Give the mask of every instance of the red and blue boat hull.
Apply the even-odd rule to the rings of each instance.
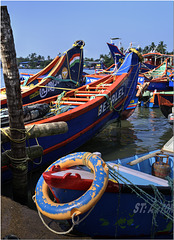
[[[43,137],[38,137],[38,143],[43,147],[42,165],[44,165],[54,161],[59,157],[63,156],[73,151],[89,140],[111,122],[116,120],[116,119],[120,118],[122,111],[126,110],[130,102],[135,94],[138,77],[139,69],[139,58],[135,53],[131,53],[128,58],[126,64],[123,64],[122,68],[117,73],[117,81],[113,82],[106,92],[108,94],[103,94],[103,95],[93,99],[82,105],[77,107],[72,104],[69,111],[62,113],[58,115],[37,121],[36,121],[28,125],[40,124],[52,122],[65,121],[68,125],[68,132],[63,134]],[[112,76],[106,76],[106,77],[95,82],[90,84],[89,86],[93,86],[110,78]],[[38,145],[35,139],[29,139],[27,142],[28,146]],[[3,143],[3,149],[5,150],[10,149],[10,143]],[[31,164],[29,162],[29,169],[38,167],[37,165]],[[2,174],[2,178],[8,178],[8,173],[7,175],[5,170]],[[130,66],[127,72],[123,72],[126,66]],[[79,91],[87,86],[83,86],[78,89]],[[51,99],[57,100],[57,96]],[[40,158],[34,161],[40,162]],[[46,102],[50,100],[49,99],[42,101]],[[70,91],[67,96],[71,95]],[[41,101],[36,102],[41,104]]]

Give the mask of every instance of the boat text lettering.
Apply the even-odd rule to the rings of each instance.
[[[109,101],[107,100],[102,104],[99,106],[98,115],[99,116],[103,113],[110,108],[111,104],[113,107],[119,99],[123,96],[124,96],[124,88],[123,86],[115,92],[109,99]]]
[[[148,204],[144,202],[145,203],[136,203],[135,207],[133,211],[133,213],[153,213],[154,209],[153,211],[153,206],[151,206]],[[171,212],[171,213],[173,212],[173,208],[172,204],[168,203],[169,204],[164,204],[163,208],[159,211],[162,211],[167,213]]]
[[[46,86],[47,87],[42,87],[40,90],[40,96],[41,98],[45,98],[48,93],[52,91],[52,92],[55,91],[56,83],[54,80],[50,81]]]
[[[29,95],[30,100],[31,99],[39,95],[39,91],[34,92],[33,94]]]

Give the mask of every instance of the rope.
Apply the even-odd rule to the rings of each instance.
[[[114,168],[113,168],[107,164],[107,167],[108,165],[110,175],[116,180],[118,181],[118,179],[121,181],[133,191],[137,196],[141,198],[147,203],[153,207],[154,211],[155,211],[159,212],[172,221],[173,221],[173,217],[172,214],[167,213],[170,212],[171,209],[167,205],[164,207],[164,198],[160,198],[160,200],[156,199],[156,197],[160,197],[160,193],[159,193],[157,188],[155,188],[155,190],[154,194],[156,194],[155,197],[155,198],[150,195],[137,186],[135,185],[130,181],[121,175],[118,171],[116,172]],[[154,186],[152,185],[151,185],[153,189],[154,191]],[[170,201],[166,201],[165,199],[165,202],[169,202]],[[173,199],[171,202],[173,203]],[[138,193],[140,192],[141,194]]]
[[[61,94],[59,94],[56,101],[56,107],[58,110],[60,110],[61,108],[60,108],[60,102],[64,96],[66,92],[64,91]],[[56,113],[57,115],[58,113]],[[59,111],[60,114],[60,111]],[[56,110],[56,109],[55,109]],[[58,112],[58,111],[57,112]]]
[[[17,163],[18,160],[22,165],[22,163],[27,161],[28,158],[27,157],[23,158],[14,158],[8,154],[4,148],[3,149],[3,145],[2,147],[1,145],[2,149],[8,158],[15,161]]]
[[[24,85],[25,87],[27,83],[29,78],[31,77],[29,76],[27,77],[25,77],[25,79],[22,85],[21,84],[22,88]]]
[[[14,139],[9,135],[5,129],[1,128],[0,129],[10,140],[16,143],[22,143],[23,142],[27,139],[27,135],[29,135],[29,131],[31,131],[31,129],[36,125],[32,125],[30,129],[27,131],[25,130],[27,129],[22,129],[10,128],[10,132],[12,130],[20,132],[24,134],[26,133],[26,136],[24,138],[18,139]]]
[[[80,62],[79,66],[78,77],[76,86],[80,85],[79,84],[80,76],[80,72],[82,59],[82,50],[80,53]],[[83,49],[83,48],[82,47],[82,49]]]
[[[116,110],[112,104],[112,101],[111,100],[107,94],[98,94],[94,96],[92,96],[90,97],[91,101],[92,99],[96,99],[94,98],[100,96],[105,96],[109,104],[110,108],[110,110],[113,110],[119,113],[119,116],[117,120],[118,122],[118,124],[121,128],[121,121],[120,123],[121,116],[121,112],[122,112],[127,98],[126,97],[122,105],[121,104],[121,108],[117,110],[117,108]],[[132,81],[131,80],[131,84],[128,90],[127,95],[128,96],[134,82],[134,80],[139,69],[140,68],[137,68],[136,73],[135,72],[134,77]],[[135,66],[139,65],[139,63],[135,65],[131,65],[131,66]],[[103,82],[102,84],[104,84]],[[108,82],[108,79],[107,80]]]
[[[34,160],[30,158],[28,154],[27,153],[26,157],[22,158],[15,158],[9,155],[5,149],[4,150],[3,145],[2,147],[1,145],[2,149],[8,158],[12,160],[13,164],[14,166],[14,164],[18,165],[19,169],[22,164],[23,167],[23,163],[27,163],[26,162],[31,160],[33,163],[33,164],[38,165],[40,165],[42,162],[42,155],[40,160],[37,164],[37,162],[34,162]],[[37,145],[40,146],[38,141],[37,138],[35,138]],[[15,160],[15,164],[14,162]],[[27,139],[28,141],[28,138]]]
[[[47,229],[56,234],[61,235],[65,235],[69,233],[73,230],[74,226],[79,224],[85,219],[86,219],[93,209],[94,209],[95,206],[95,204],[81,220],[79,220],[79,216],[77,216],[77,220],[75,222],[75,218],[74,220],[76,213],[76,212],[73,213],[72,218],[72,225],[69,230],[68,230],[64,232],[60,232],[56,231],[49,227],[47,223],[44,220],[41,214],[41,213],[37,207],[38,213],[38,214],[42,222]],[[32,199],[34,202],[35,204],[35,200],[36,196],[35,194],[32,198]]]

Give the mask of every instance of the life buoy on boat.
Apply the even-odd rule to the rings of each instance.
[[[36,205],[39,211],[44,215],[52,219],[60,220],[64,220],[71,219],[74,215],[76,216],[84,213],[94,206],[99,200],[103,194],[107,186],[108,180],[108,168],[105,162],[98,156],[94,154],[87,152],[77,152],[79,153],[70,154],[64,157],[59,159],[50,166],[46,171],[48,171],[55,166],[60,168],[60,170],[74,166],[80,165],[84,165],[88,167],[93,170],[94,174],[94,178],[93,182],[91,186],[82,196],[75,200],[67,203],[62,204],[53,202],[50,198],[48,192],[49,194],[49,188],[44,179],[42,175],[38,182],[36,187],[35,200]]]

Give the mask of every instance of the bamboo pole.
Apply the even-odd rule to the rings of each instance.
[[[26,149],[26,142],[21,140],[25,138],[25,130],[23,118],[22,99],[21,95],[19,74],[17,66],[15,46],[14,43],[13,34],[10,22],[10,17],[8,13],[7,6],[1,6],[1,56],[5,85],[6,87],[7,103],[9,115],[9,122],[11,137],[17,141],[11,141],[11,151],[13,159],[11,162],[12,166],[13,178],[13,184],[12,182],[13,190],[13,199],[23,204],[27,203],[27,198],[28,193],[27,184],[27,172]],[[18,167],[20,164],[20,168]]]
[[[161,153],[161,151],[155,151],[154,153],[148,154],[139,158],[137,158],[137,159],[132,161],[126,164],[133,166],[134,165],[136,165],[136,164],[148,159],[148,158],[156,156],[156,154]]]

